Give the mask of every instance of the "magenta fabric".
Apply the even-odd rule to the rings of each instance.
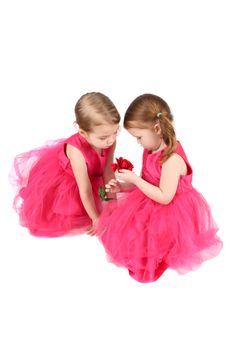
[[[159,278],[168,267],[182,273],[198,268],[203,261],[217,255],[221,249],[222,243],[216,234],[218,228],[212,216],[210,207],[202,195],[192,185],[192,169],[181,145],[178,141],[176,152],[183,158],[187,165],[188,171],[186,176],[180,176],[177,191],[172,201],[167,205],[160,204],[147,197],[137,187],[125,194],[116,201],[109,202],[102,212],[98,227],[98,235],[105,248],[109,260],[118,266],[127,267],[131,276],[139,282],[152,282]],[[154,153],[144,150],[143,157],[142,177],[152,184],[159,186],[162,165],[158,162],[163,150]]]
[[[32,235],[46,237],[55,237],[69,234],[82,233],[91,225],[91,221],[84,208],[80,198],[79,189],[74,176],[69,159],[66,155],[65,150],[67,144],[71,144],[81,151],[86,161],[89,177],[91,181],[95,203],[99,212],[101,212],[101,202],[98,193],[99,186],[103,184],[103,173],[110,148],[103,150],[100,156],[78,132],[69,138],[49,142],[42,147],[19,155],[15,158],[14,166],[14,170],[11,174],[11,181],[16,185],[17,191],[14,202],[14,207],[19,215],[21,225],[27,227]]]

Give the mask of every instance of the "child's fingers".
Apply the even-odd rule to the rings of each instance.
[[[107,185],[113,185],[113,186],[117,184],[117,180],[115,179],[111,179],[108,183]]]
[[[113,189],[117,187],[117,184],[111,185],[107,185],[109,184],[105,185],[105,189],[109,190]]]
[[[119,190],[119,185],[116,179],[112,179],[106,184],[105,185],[105,192],[109,192],[114,193],[119,192],[120,188]]]
[[[93,230],[89,233],[87,234],[90,236],[94,236],[96,234],[94,230]]]
[[[111,186],[108,184],[106,184],[105,187],[105,191],[108,192],[111,190]]]
[[[115,180],[113,181],[108,181],[110,182],[106,184],[105,187],[106,191],[108,191],[117,186],[117,181]]]
[[[114,192],[116,187],[108,187],[110,188],[105,188],[105,192]]]
[[[114,187],[107,188],[106,187],[105,192],[109,193],[107,192],[114,193],[119,192],[119,190],[118,186],[114,186]]]
[[[91,226],[87,229],[86,234],[92,236],[96,233],[95,232],[94,228],[95,227]]]

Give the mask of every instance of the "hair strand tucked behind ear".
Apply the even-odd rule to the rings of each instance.
[[[161,135],[163,139],[167,146],[162,154],[160,159],[162,163],[168,159],[175,150],[177,142],[176,137],[175,130],[173,124],[173,116],[168,105],[163,99],[158,96],[151,94],[143,94],[135,99],[130,105],[127,110],[125,114],[124,122],[124,126],[126,129],[134,127],[135,128],[150,128],[154,127],[155,123],[159,123],[161,130]]]

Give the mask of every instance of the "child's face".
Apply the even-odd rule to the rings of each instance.
[[[151,151],[155,150],[160,146],[162,139],[160,129],[155,129],[157,128],[151,129],[129,128],[128,131],[130,134],[136,138],[138,143],[144,148]]]
[[[91,145],[95,148],[100,149],[105,149],[111,147],[116,140],[117,135],[119,130],[119,124],[110,125],[106,124],[107,125],[103,125],[95,126],[95,130],[92,132],[85,132],[84,136],[89,143]]]

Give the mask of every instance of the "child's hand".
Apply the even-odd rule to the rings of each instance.
[[[111,193],[116,193],[121,191],[119,183],[116,181],[118,180],[112,179],[105,185],[105,191]]]
[[[92,236],[96,234],[96,229],[98,221],[98,217],[97,219],[92,220],[92,224],[88,229],[86,232],[88,235]]]
[[[136,179],[139,177],[135,174],[135,173],[130,170],[123,169],[119,171],[114,172],[116,173],[115,174],[117,178],[118,179],[122,181],[134,184]]]

